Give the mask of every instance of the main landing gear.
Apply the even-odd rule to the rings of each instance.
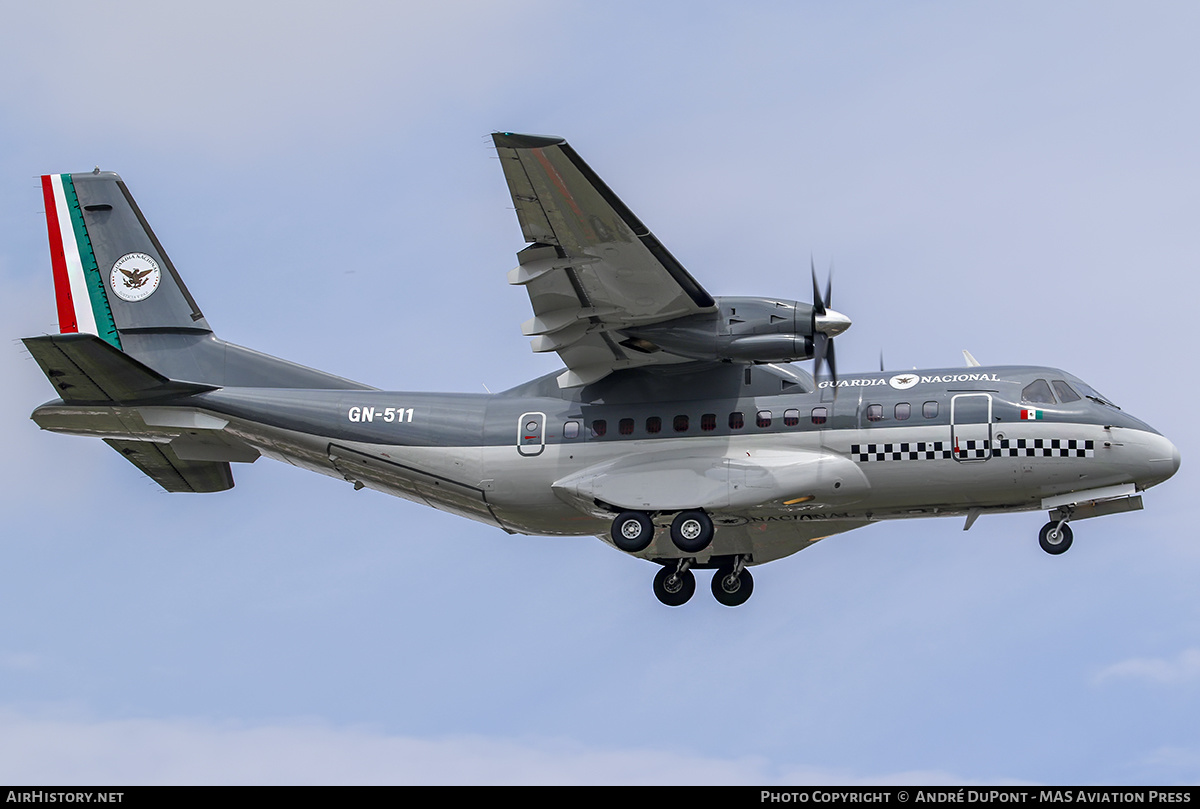
[[[753,578],[745,566],[745,559],[739,556],[723,562],[713,575],[711,587],[713,595],[720,604],[732,607],[745,603],[753,592]],[[674,607],[683,605],[694,595],[696,587],[695,577],[691,570],[692,560],[683,559],[663,566],[654,578],[654,594],[663,604]]]
[[[695,577],[690,568],[696,565],[693,556],[709,549],[715,534],[715,527],[711,517],[702,510],[686,510],[677,513],[671,523],[669,532],[673,545],[689,557],[665,563],[655,576],[653,587],[655,595],[663,604],[674,607],[683,605],[694,595],[696,587]],[[744,604],[753,591],[753,578],[745,566],[746,558],[741,556],[714,558],[704,563],[703,567],[717,567],[711,587],[714,596],[720,604],[732,607]],[[646,550],[654,540],[655,527],[649,512],[629,510],[620,512],[613,520],[610,530],[611,539],[616,547],[629,553],[639,553]]]
[[[687,559],[679,561],[678,565],[665,565],[655,576],[653,585],[655,596],[665,605],[674,607],[684,605],[692,596],[697,588],[694,574],[688,569],[691,563]]]
[[[683,553],[696,554],[704,550],[711,544],[715,531],[712,520],[705,512],[698,510],[686,510],[676,515],[670,526],[670,534],[673,544]],[[653,540],[654,528],[650,515],[640,511],[622,511],[613,521],[610,531],[610,535],[615,545],[626,552],[635,553],[645,550]]]
[[[654,526],[648,514],[636,511],[626,511],[620,513],[614,520],[611,527],[610,534],[616,547],[627,552],[636,553],[646,549],[651,543],[654,533]]]
[[[736,557],[734,563],[721,566],[713,576],[711,586],[712,592],[717,601],[726,606],[733,607],[741,605],[747,601],[753,592],[753,578],[748,570],[744,569],[744,563],[742,557]]]

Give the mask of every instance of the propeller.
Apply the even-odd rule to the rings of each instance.
[[[837,389],[836,359],[833,338],[847,330],[851,324],[851,319],[831,308],[832,268],[828,277],[824,297],[821,293],[815,269],[815,262],[810,258],[813,292],[812,334],[814,346],[814,377],[818,376],[823,364],[828,366],[835,393]]]

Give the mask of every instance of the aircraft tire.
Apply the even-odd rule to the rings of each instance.
[[[711,518],[702,511],[683,511],[674,518],[671,525],[670,532],[672,541],[678,549],[686,553],[693,554],[702,551],[710,545],[714,535],[714,528]]]
[[[730,607],[739,606],[747,601],[753,592],[753,578],[748,569],[743,569],[741,573],[735,577],[732,566],[723,566],[717,570],[712,579],[711,589],[716,600],[723,605]]]
[[[1046,553],[1053,555],[1058,555],[1066,552],[1071,546],[1073,539],[1073,533],[1069,525],[1064,523],[1061,528],[1061,535],[1056,535],[1057,522],[1053,521],[1046,524],[1039,533],[1039,544]]]
[[[631,511],[620,512],[613,522],[610,533],[616,547],[627,552],[636,553],[646,549],[652,541],[654,534],[654,526],[649,516],[643,512]]]
[[[664,566],[655,576],[653,585],[654,593],[658,600],[665,605],[673,607],[680,606],[686,603],[693,595],[696,587],[695,576],[690,570],[686,570],[681,574],[676,574],[674,566]]]

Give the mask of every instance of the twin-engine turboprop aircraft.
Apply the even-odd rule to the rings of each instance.
[[[626,553],[659,564],[653,592],[665,605],[683,605],[695,591],[694,569],[714,569],[712,593],[723,605],[743,604],[754,587],[749,567],[791,555],[828,536],[891,518],[962,516],[967,530],[981,514],[1047,509],[1049,518],[1038,539],[1047,553],[1063,553],[1072,543],[1071,521],[1142,508],[1140,492],[1174,475],[1181,457],[1171,442],[1072,375],[1046,367],[969,367],[838,377],[832,339],[851,325],[813,281],[813,302],[709,295],[563,139],[498,133],[493,136],[526,242],[508,282],[527,289],[535,316],[522,326],[535,352],[557,352],[567,369],[495,395],[386,392],[218,340],[119,176],[102,171],[42,177],[61,333],[23,341],[61,397],[37,408],[31,417],[46,430],[101,438],[168,491],[213,492],[233,487],[230,465],[267,456],[490,524],[512,533],[598,536]],[[790,362],[815,358],[819,381]]]

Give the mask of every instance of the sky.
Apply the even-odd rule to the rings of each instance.
[[[0,432],[6,449],[0,500],[0,782],[58,784],[260,783],[613,784],[1194,784],[1200,781],[1200,554],[1187,512],[1200,438],[1190,405],[1200,393],[1193,360],[1200,196],[1199,7],[1189,2],[687,2],[402,2],[0,3],[0,372]],[[984,364],[1035,363],[1067,369],[1170,437],[1184,456],[1180,473],[1145,496],[1145,510],[1076,523],[1072,551],[1052,558],[1036,545],[1044,513],[982,517],[967,534],[958,519],[878,523],[755,570],[754,598],[728,610],[703,591],[681,609],[661,607],[650,590],[653,567],[590,538],[520,537],[268,460],[235,467],[236,488],[214,495],[167,494],[102,443],[40,432],[27,415],[53,393],[18,338],[57,331],[38,174],[106,169],[120,172],[219,337],[386,389],[493,392],[558,369],[555,356],[532,355],[518,327],[530,316],[525,292],[504,282],[523,241],[488,135],[496,130],[562,135],[711,293],[808,298],[808,262],[834,269],[833,305],[855,323],[838,341],[839,371],[956,366],[966,348]]]

